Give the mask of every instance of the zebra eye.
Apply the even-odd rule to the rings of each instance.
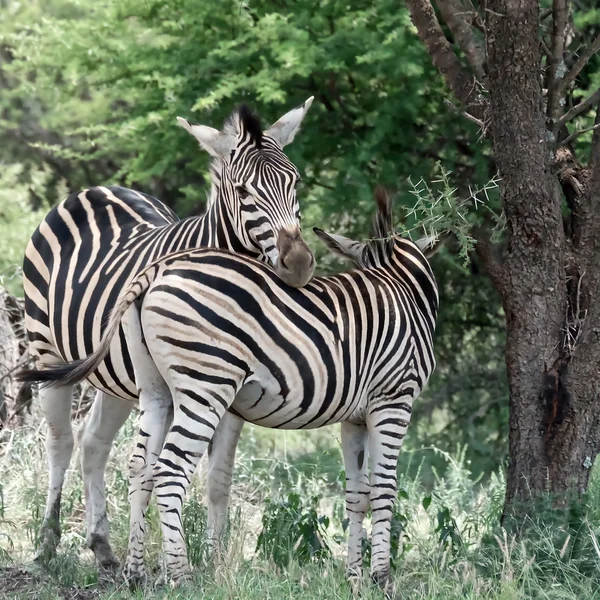
[[[244,200],[248,198],[251,194],[244,186],[236,186],[236,190],[241,200]]]

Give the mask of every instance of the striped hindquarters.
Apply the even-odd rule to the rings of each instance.
[[[59,361],[80,359],[91,353],[99,342],[105,322],[121,291],[132,277],[154,258],[161,255],[162,247],[173,242],[177,216],[158,200],[144,194],[120,187],[97,187],[71,195],[48,214],[33,235],[26,250],[23,268],[24,278],[26,324],[31,352],[41,365]],[[133,372],[121,330],[114,340],[110,355],[91,382],[112,395],[133,399],[136,395]]]

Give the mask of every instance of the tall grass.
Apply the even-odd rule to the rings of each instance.
[[[204,540],[205,508],[203,467],[200,471],[184,510],[189,557],[195,569],[193,580],[175,591],[157,584],[160,567],[160,533],[156,509],[150,510],[147,558],[150,575],[148,587],[132,592],[118,582],[99,581],[91,552],[85,547],[84,514],[81,474],[75,460],[72,464],[63,495],[63,535],[58,556],[46,570],[32,563],[37,530],[41,522],[47,477],[44,448],[45,428],[28,426],[6,436],[0,450],[0,598],[103,600],[155,598],[330,599],[353,597],[344,577],[345,527],[343,492],[344,476],[336,429],[307,433],[271,432],[248,426],[239,448],[226,549],[218,561],[207,563]],[[451,454],[432,448],[415,451],[412,465],[399,474],[399,496],[394,515],[394,578],[401,597],[418,600],[427,598],[568,599],[599,598],[600,550],[600,480],[594,475],[588,496],[580,508],[548,519],[548,513],[531,514],[528,530],[518,538],[499,526],[505,483],[501,473],[484,479],[470,471],[464,447]],[[123,559],[128,534],[127,463],[136,420],[132,418],[120,433],[106,474],[113,546]],[[362,598],[382,598],[381,593],[365,583]],[[433,484],[425,486],[421,474],[424,469],[433,474]],[[366,565],[369,560],[369,537],[364,543]],[[431,462],[445,467],[431,469]],[[416,459],[422,468],[413,468]]]

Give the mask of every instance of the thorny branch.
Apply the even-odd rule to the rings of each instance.
[[[449,107],[455,112],[463,116],[475,124],[479,127],[483,135],[485,135],[487,128],[485,123],[481,120],[475,117],[466,111],[461,110],[448,99],[444,99],[444,103]]]

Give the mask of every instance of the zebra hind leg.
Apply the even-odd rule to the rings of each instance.
[[[379,408],[370,413],[368,420],[371,475],[370,482],[370,501],[373,517],[371,563],[371,579],[384,590],[387,596],[391,598],[392,586],[390,568],[390,540],[392,515],[397,493],[397,461],[410,420],[412,408],[412,397],[404,396],[401,400],[393,404],[394,408]]]
[[[172,401],[170,391],[154,362],[143,339],[139,312],[136,306],[132,305],[125,314],[122,321],[134,370],[139,397],[140,419],[137,443],[129,463],[130,534],[127,555],[123,572],[124,579],[133,587],[142,582],[145,576],[144,559],[145,518],[154,485],[153,468],[160,453],[172,416]]]
[[[144,546],[146,527],[145,518],[154,486],[153,469],[160,453],[172,418],[172,402],[168,387],[162,394],[154,396],[150,403],[143,390],[140,395],[141,411],[137,443],[129,464],[130,493],[130,532],[127,556],[123,572],[123,576],[130,587],[135,587],[142,583],[145,577],[144,556]]]
[[[46,446],[49,469],[49,485],[44,518],[38,535],[39,545],[35,560],[41,562],[46,562],[55,556],[61,533],[60,522],[61,496],[65,475],[71,459],[74,443],[71,419],[72,386],[60,386],[62,387],[42,388],[39,392],[41,409],[48,424]]]
[[[155,490],[160,516],[163,540],[163,551],[166,569],[166,577],[175,586],[180,584],[189,575],[189,566],[183,529],[182,512],[184,498],[199,461],[205,452],[224,413],[235,397],[235,391],[228,384],[218,385],[203,384],[198,386],[198,381],[194,381],[194,390],[187,390],[177,386],[172,387],[175,391],[173,397],[175,410],[173,422],[160,455],[154,469]]]
[[[116,571],[118,565],[109,542],[109,524],[107,516],[105,484],[104,478],[106,466],[112,445],[117,433],[131,412],[133,404],[98,391],[90,412],[84,425],[81,443],[81,462],[86,502],[87,543],[94,553],[100,567],[109,572]]]
[[[233,414],[227,412],[220,421],[208,449],[209,459],[207,480],[208,496],[207,538],[210,557],[218,557],[222,548],[222,538],[227,519],[227,514],[237,445],[244,422]]]
[[[365,425],[346,422],[341,424],[342,446],[346,476],[346,511],[349,522],[349,529],[348,552],[346,564],[346,572],[354,591],[357,592],[362,574],[362,542],[364,534],[363,523],[369,507],[369,499],[370,489],[367,470],[367,448],[368,432]]]

